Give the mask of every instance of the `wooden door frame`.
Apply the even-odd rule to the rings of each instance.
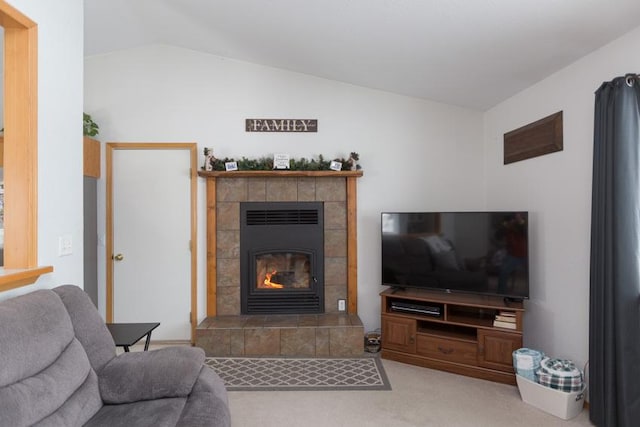
[[[190,314],[191,332],[191,343],[195,343],[195,329],[197,325],[197,204],[197,143],[175,143],[107,142],[106,147],[106,322],[113,322],[113,150],[190,150],[190,195],[191,199],[190,208],[190,230],[191,270],[191,310]],[[146,173],[141,167],[140,173]]]

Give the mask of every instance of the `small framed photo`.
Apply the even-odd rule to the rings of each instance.
[[[274,157],[273,169],[290,169],[290,155],[288,154],[275,154]]]
[[[228,171],[236,171],[238,170],[238,166],[236,161],[231,161],[233,162],[225,162],[225,170]]]
[[[342,163],[334,160],[335,161],[331,161],[330,165],[330,169],[334,171],[340,171],[342,168]]]

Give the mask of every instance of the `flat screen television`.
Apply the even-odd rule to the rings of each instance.
[[[382,284],[396,288],[420,288],[450,292],[461,292],[499,296],[515,300],[529,299],[528,212],[383,212],[381,220],[382,242]]]

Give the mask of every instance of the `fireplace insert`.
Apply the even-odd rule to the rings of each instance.
[[[324,227],[322,202],[245,202],[240,204],[241,223],[240,230],[241,306],[242,314],[287,314],[324,313]]]

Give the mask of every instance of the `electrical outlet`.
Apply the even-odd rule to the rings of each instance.
[[[72,237],[70,234],[66,234],[59,237],[59,248],[58,252],[59,256],[63,256],[70,255],[73,253],[72,241]]]
[[[346,311],[346,300],[344,299],[338,299],[338,311],[342,312]]]

